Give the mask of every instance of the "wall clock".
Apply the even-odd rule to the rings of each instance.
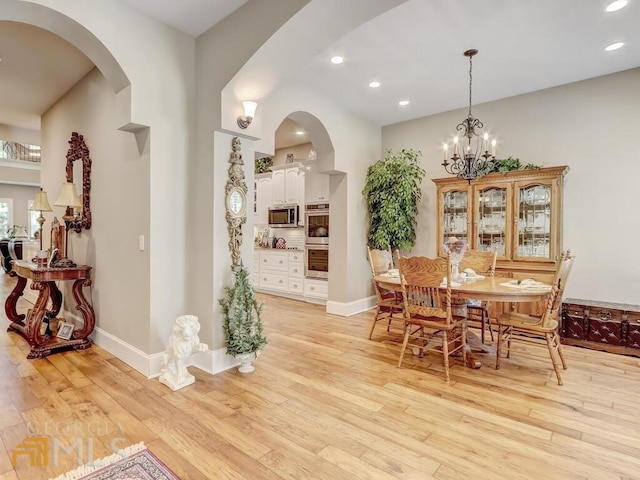
[[[242,230],[243,226],[246,222],[246,199],[247,187],[244,175],[243,166],[244,165],[240,151],[240,141],[238,137],[234,137],[232,141],[232,150],[229,162],[230,164],[228,172],[229,176],[225,189],[226,195],[226,218],[228,226],[229,237],[229,249],[231,254],[232,262],[231,268],[235,271],[241,267],[242,263],[240,249],[242,242]]]

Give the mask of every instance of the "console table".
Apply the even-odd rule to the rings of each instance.
[[[72,348],[78,350],[89,348],[93,341],[88,337],[93,331],[95,324],[95,314],[93,308],[84,296],[83,287],[91,285],[90,273],[92,267],[81,265],[69,268],[40,268],[31,262],[14,260],[10,276],[17,277],[17,284],[6,300],[5,305],[5,311],[8,318],[11,322],[7,331],[14,331],[20,334],[28,341],[31,348],[27,358],[43,358],[59,349]],[[80,311],[84,322],[81,328],[74,329],[71,338],[67,340],[53,335],[43,327],[44,318],[55,318],[61,309],[63,301],[63,296],[56,283],[58,281],[73,281],[72,290],[76,305],[76,309]],[[31,289],[39,291],[34,308],[29,310],[27,314],[18,314],[16,307],[18,300],[22,296],[28,279],[32,282]]]

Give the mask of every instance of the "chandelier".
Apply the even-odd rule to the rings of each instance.
[[[470,182],[483,176],[490,168],[492,163],[495,158],[496,140],[489,141],[489,136],[486,132],[481,138],[480,133],[475,131],[483,128],[483,123],[472,115],[472,57],[478,53],[478,49],[471,49],[464,52],[464,56],[469,57],[469,106],[467,118],[457,125],[456,130],[462,133],[460,139],[458,135],[453,138],[453,155],[448,160],[448,144],[444,143],[444,160],[442,164],[448,173]]]

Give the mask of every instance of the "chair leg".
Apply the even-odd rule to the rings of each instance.
[[[494,342],[494,334],[492,326],[491,319],[489,315],[488,311],[486,311],[486,315],[487,323],[491,338],[491,341]]]
[[[558,335],[557,331],[555,331],[553,336],[556,347],[557,352],[562,364],[564,371],[568,368],[566,361],[564,357],[562,346],[559,335]]]
[[[441,333],[442,339],[442,347],[444,358],[445,380],[448,384],[450,382],[449,369],[449,361],[448,342],[448,338],[447,331],[443,330]]]
[[[502,328],[500,324],[498,324],[498,328],[496,344],[496,361],[495,368],[496,370],[500,369],[501,350],[502,340]]]
[[[403,342],[401,349],[400,356],[398,364],[398,368],[401,368],[401,365],[403,358],[408,342],[408,341],[410,334],[410,326],[406,325],[405,328],[405,332]]]
[[[557,363],[555,359],[554,350],[554,341],[552,333],[545,333],[545,338],[547,343],[548,349],[553,366],[557,379],[559,385],[563,385],[560,371]]]
[[[467,331],[468,327],[465,321],[461,327],[461,337],[463,365],[465,366],[470,365],[471,359],[469,358],[470,350],[471,349],[467,349]]]
[[[380,307],[378,306],[377,305],[376,312],[370,331],[369,338],[370,341],[372,338],[372,336],[376,325],[379,320],[380,311]]]

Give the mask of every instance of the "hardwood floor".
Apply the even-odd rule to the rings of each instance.
[[[493,369],[494,357],[480,354],[483,365],[479,370],[468,369],[452,358],[451,384],[444,383],[440,356],[417,357],[406,355],[403,369],[396,368],[399,353],[398,336],[387,334],[382,326],[377,327],[372,341],[367,339],[373,311],[346,318],[324,314],[324,307],[262,295],[268,345],[257,361],[254,374],[240,375],[235,369],[213,376],[191,367],[197,383],[173,393],[156,379],[150,381],[96,345],[86,351],[57,353],[41,360],[27,360],[28,345],[18,334],[0,332],[0,399],[3,411],[0,420],[0,479],[45,479],[75,468],[75,455],[62,453],[46,466],[31,467],[27,456],[18,456],[15,469],[12,464],[12,451],[26,438],[45,434],[68,447],[79,438],[94,448],[89,458],[85,448],[83,461],[109,455],[112,440],[119,447],[142,441],[182,479],[520,479],[640,479],[640,359],[573,347],[565,347],[569,368],[564,374],[564,386],[558,386],[544,346],[516,345],[511,358],[503,361],[501,371]],[[13,281],[3,274],[0,286],[3,299],[8,295]]]

